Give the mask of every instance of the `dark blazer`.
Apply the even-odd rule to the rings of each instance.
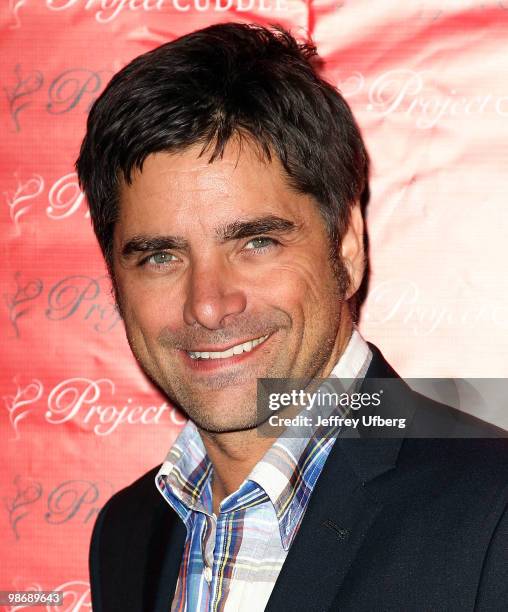
[[[314,612],[332,610],[359,612],[398,611],[453,612],[508,610],[508,444],[505,431],[424,398],[408,388],[396,402],[420,431],[458,432],[464,439],[393,437],[375,438],[367,431],[360,431],[360,437],[338,437],[314,490],[300,528],[278,578],[266,609],[271,612]],[[176,585],[186,528],[155,488],[154,479],[159,465],[131,485],[114,495],[99,513],[92,536],[90,561],[93,612],[168,612]],[[373,358],[364,383],[366,389],[371,379],[397,376],[372,344]]]

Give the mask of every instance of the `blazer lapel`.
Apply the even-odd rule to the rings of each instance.
[[[298,533],[290,549],[265,611],[272,612],[289,609],[293,612],[307,612],[330,609],[362,543],[383,504],[368,491],[367,481],[393,468],[400,447],[401,439],[369,440],[354,438],[337,439],[314,490]]]
[[[304,518],[284,564],[266,608],[266,612],[278,612],[285,609],[294,612],[322,611],[330,609],[353,562],[357,553],[384,503],[368,488],[369,481],[394,468],[402,442],[402,438],[360,438],[357,430],[349,430],[342,433],[334,445],[312,494]],[[378,378],[397,376],[374,346],[372,362],[366,376]]]

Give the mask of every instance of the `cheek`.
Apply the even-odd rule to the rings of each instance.
[[[301,259],[279,265],[264,277],[264,292],[265,298],[275,300],[283,306],[285,302],[288,307],[300,304],[302,308],[309,307],[321,309],[329,304],[331,300],[336,301],[338,285],[328,260],[320,260],[318,264],[305,259]]]
[[[157,337],[163,328],[176,328],[182,320],[182,308],[175,305],[179,302],[174,295],[174,291],[170,291],[166,288],[161,286],[153,286],[148,287],[144,284],[129,281],[118,283],[118,291],[125,325],[130,336],[142,335],[147,342]]]

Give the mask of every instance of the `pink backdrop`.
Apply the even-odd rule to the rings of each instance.
[[[90,105],[112,75],[135,56],[177,36],[213,23],[233,20],[283,24],[302,37],[309,31],[327,62],[327,77],[342,90],[361,124],[373,162],[372,197],[368,219],[373,275],[360,326],[365,336],[376,343],[404,376],[459,376],[502,377],[507,375],[508,288],[505,271],[508,218],[505,190],[508,149],[508,2],[461,0],[384,1],[217,0],[7,0],[0,16],[1,56],[0,224],[4,247],[1,266],[2,398],[0,417],[2,461],[1,552],[0,589],[62,589],[66,594],[62,611],[90,609],[87,561],[89,538],[96,513],[112,493],[161,461],[181,425],[181,418],[148,383],[133,360],[112,303],[105,271],[73,169]],[[507,425],[506,415],[499,413],[482,417]]]

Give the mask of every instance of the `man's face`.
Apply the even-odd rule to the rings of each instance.
[[[131,186],[121,185],[119,218],[114,233],[113,271],[130,347],[144,370],[200,428],[213,432],[249,429],[259,424],[256,413],[256,378],[295,378],[327,376],[346,344],[350,325],[343,287],[330,260],[330,245],[321,215],[311,197],[293,192],[287,185],[279,161],[264,162],[251,147],[230,144],[222,158],[209,165],[206,157],[198,158],[199,148],[190,148],[179,154],[157,153],[148,157],[141,172],[135,172]]]

